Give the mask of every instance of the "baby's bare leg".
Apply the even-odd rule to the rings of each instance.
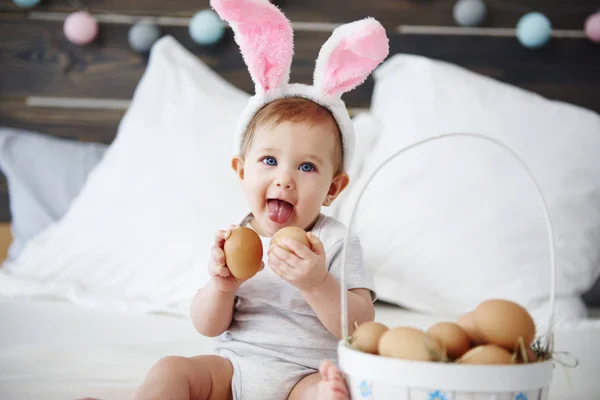
[[[319,373],[315,373],[307,376],[298,382],[289,395],[288,400],[349,400],[349,393],[344,379],[340,371],[329,361],[324,361],[320,367]]]
[[[229,360],[218,356],[198,356],[189,358],[176,356],[169,356],[160,360],[151,368],[143,382],[134,395],[134,400],[151,400],[155,399],[166,400],[192,400],[232,400],[231,383],[233,372],[233,367]]]

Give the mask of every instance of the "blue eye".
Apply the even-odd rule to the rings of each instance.
[[[277,162],[274,157],[269,156],[262,158],[263,163],[267,164],[265,165],[273,166],[277,165]]]
[[[311,172],[315,170],[314,166],[310,163],[303,163],[300,167],[300,169],[304,172]]]

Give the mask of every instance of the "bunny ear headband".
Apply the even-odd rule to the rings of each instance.
[[[239,154],[246,130],[256,112],[263,106],[277,99],[287,97],[300,97],[308,99],[328,109],[333,115],[341,132],[344,164],[344,169],[348,171],[354,150],[354,134],[353,125],[341,95],[355,88],[364,82],[369,75],[387,56],[389,51],[388,40],[384,29],[379,22],[372,18],[367,18],[340,26],[334,30],[331,36],[322,46],[316,61],[312,85],[289,84],[290,71],[293,54],[293,33],[291,24],[280,10],[267,0],[211,0],[211,5],[218,15],[229,24],[255,86],[255,93],[242,113],[235,135],[235,155]]]

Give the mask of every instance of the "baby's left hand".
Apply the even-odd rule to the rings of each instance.
[[[268,252],[268,259],[270,268],[279,276],[302,291],[310,291],[325,279],[328,273],[325,267],[325,253],[323,245],[319,238],[310,232],[306,234],[312,246],[313,250],[302,244],[296,241],[285,238],[280,239],[283,243],[290,251],[275,244],[271,246]]]

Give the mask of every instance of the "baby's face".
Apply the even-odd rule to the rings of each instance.
[[[305,122],[294,123],[285,121],[275,126],[258,127],[244,160],[238,159],[238,167],[234,164],[242,183],[244,191],[254,217],[253,226],[261,235],[270,236],[285,226],[296,226],[307,229],[317,217],[328,195],[334,197],[347,185],[347,176],[344,174],[333,177],[336,171],[336,152],[339,152],[339,143],[336,137],[337,132],[332,132],[330,126]]]

